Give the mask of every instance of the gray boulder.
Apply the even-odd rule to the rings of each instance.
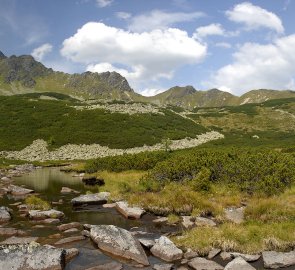
[[[101,193],[91,194],[81,195],[77,197],[72,199],[71,202],[74,205],[81,205],[85,204],[92,205],[102,205],[106,203],[108,201],[110,194],[109,192],[99,192]]]
[[[29,216],[31,219],[38,220],[44,220],[49,218],[50,219],[58,219],[64,217],[64,213],[60,211],[53,209],[49,209],[51,210],[44,210],[46,211],[38,210],[30,210],[29,212]]]
[[[163,260],[169,262],[175,261],[181,259],[183,255],[183,251],[175,246],[175,245],[171,240],[164,236],[161,236],[160,238],[156,240],[156,244],[151,248],[151,252],[154,256],[158,257]]]
[[[97,226],[92,226],[90,232],[90,236],[92,240],[96,243],[101,250],[105,251],[117,256],[127,259],[133,260],[143,265],[148,266],[149,264],[147,257],[139,241],[135,238],[133,236],[130,232],[124,229],[111,225],[99,225]]]
[[[11,270],[60,270],[64,269],[65,263],[65,256],[66,252],[62,249],[58,249],[42,246],[40,246],[36,243],[32,242],[31,244],[19,245],[0,245],[0,269]]]
[[[286,267],[295,265],[295,251],[287,252],[286,253],[282,252],[268,251],[264,251],[266,252],[262,252],[263,261],[264,263],[264,267],[267,268],[276,269],[282,267]]]
[[[10,214],[11,210],[8,208],[3,206],[1,207],[0,208],[0,223],[4,223],[10,220],[11,219],[11,215]]]
[[[204,258],[198,257],[193,259],[187,264],[191,267],[196,270],[223,270],[224,268],[224,267],[213,261],[208,260]]]
[[[132,219],[140,219],[141,217],[145,212],[145,210],[141,208],[137,207],[130,207],[127,202],[121,201],[116,203],[116,207],[117,211],[121,213],[124,217]]]
[[[241,257],[237,257],[232,261],[228,263],[224,269],[225,270],[255,270],[255,268],[248,263],[242,258]]]

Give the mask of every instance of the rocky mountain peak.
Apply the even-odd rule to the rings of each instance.
[[[4,52],[0,51],[0,60],[7,58],[3,53]]]
[[[109,71],[107,72],[99,73],[99,76],[101,80],[109,85],[114,88],[122,91],[133,92],[134,92],[132,88],[130,86],[127,80],[120,74],[116,72],[109,72]]]

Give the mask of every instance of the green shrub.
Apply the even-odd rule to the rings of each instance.
[[[27,204],[29,208],[29,209],[38,210],[47,210],[51,209],[50,203],[34,195],[31,195],[25,199],[25,204]]]
[[[195,190],[210,190],[211,183],[217,183],[235,187],[241,191],[249,194],[260,193],[269,196],[283,191],[293,183],[295,179],[295,159],[293,155],[271,150],[255,150],[247,148],[246,149],[230,150],[201,150],[195,149],[179,153],[159,163],[150,171],[146,177],[150,181],[157,181],[161,183],[174,182],[183,182],[187,181],[195,187]]]
[[[158,151],[156,152],[145,152],[137,154],[126,154],[118,156],[112,157],[106,157],[88,161],[85,166],[85,171],[88,173],[92,173],[105,170],[115,172],[119,172],[127,170],[147,170],[152,168],[159,162],[166,159],[170,154],[162,151]]]
[[[209,168],[203,167],[196,176],[196,177],[192,179],[191,184],[193,188],[194,191],[205,192],[211,191],[211,186],[212,184],[210,180],[211,176],[211,172]]]

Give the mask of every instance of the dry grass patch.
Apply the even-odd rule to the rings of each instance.
[[[226,251],[235,251],[247,253],[256,253],[265,250],[277,250],[284,251],[291,250],[295,245],[295,222],[286,222],[266,224],[264,223],[254,222],[239,225],[226,223],[214,228],[210,227],[200,228],[196,228],[185,232],[183,236],[178,237],[174,237],[175,243],[181,246],[188,247],[200,252],[201,254],[205,254],[213,247],[220,248]]]

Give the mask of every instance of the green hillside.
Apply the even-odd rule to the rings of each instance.
[[[128,148],[159,143],[166,138],[175,139],[179,139],[187,137],[194,137],[198,134],[205,132],[207,129],[166,109],[162,109],[163,114],[142,113],[133,115],[118,113],[111,113],[103,109],[83,110],[77,110],[72,106],[82,105],[86,105],[65,95],[53,93],[45,94],[31,94],[0,97],[0,150],[19,150],[30,144],[36,139],[44,139],[53,147],[58,147],[69,143],[76,144],[90,144],[95,143],[112,148]]]

